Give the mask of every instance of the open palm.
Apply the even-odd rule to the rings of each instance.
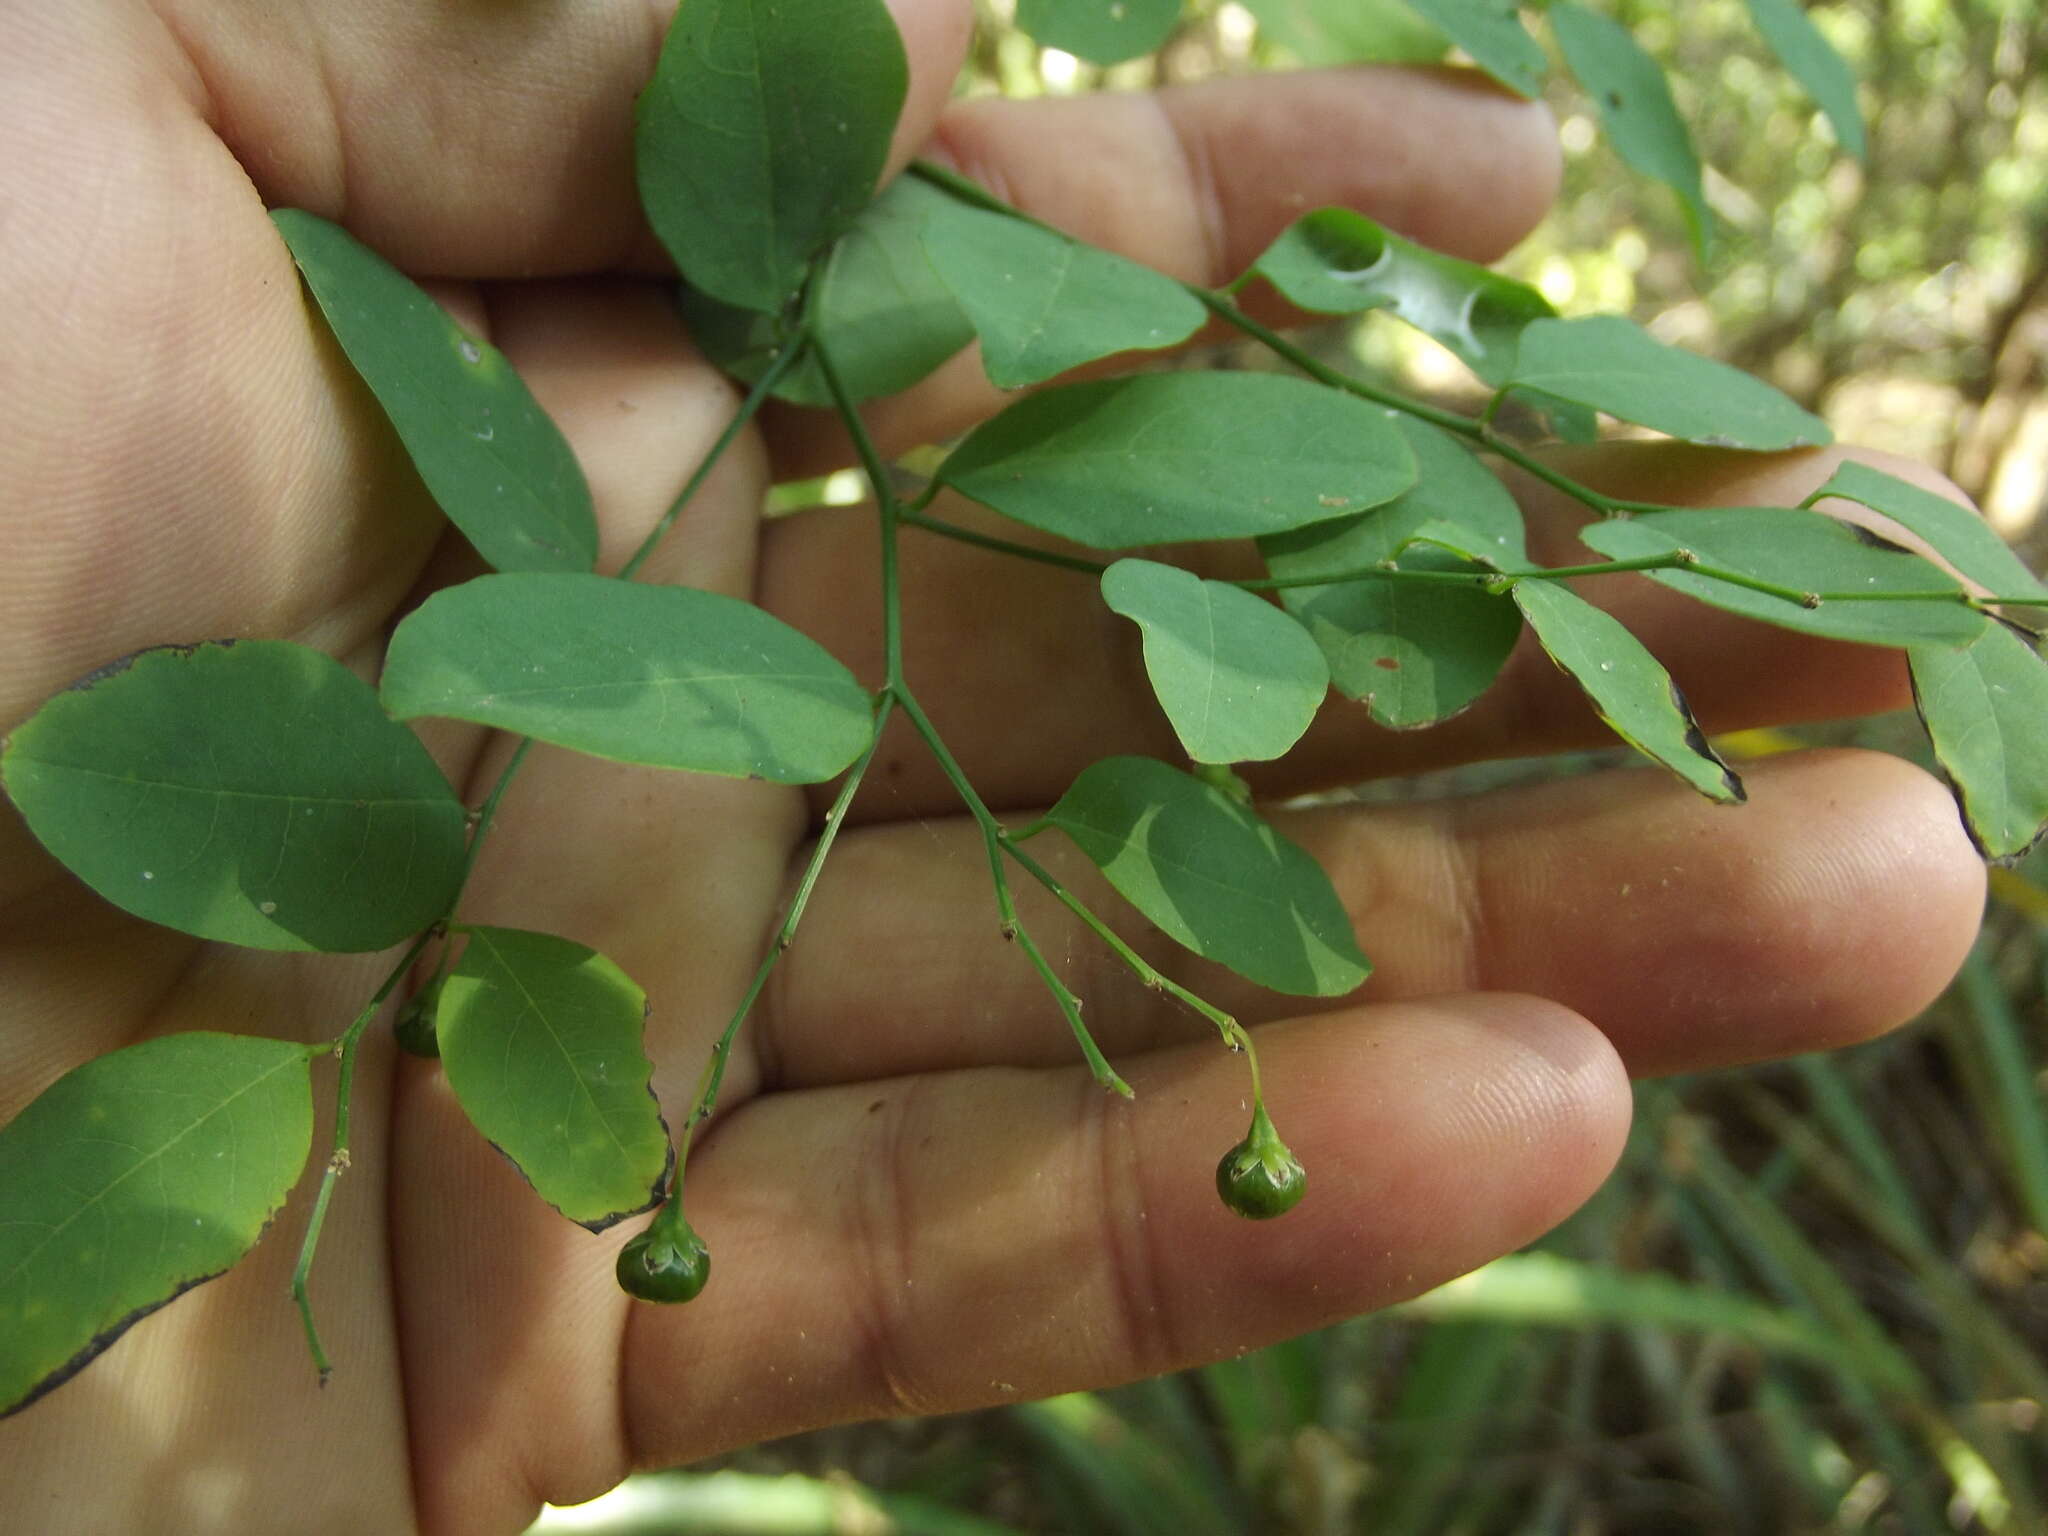
[[[1242,1128],[1244,1077],[1199,1024],[1137,985],[1048,904],[1025,913],[1138,1097],[1127,1105],[1095,1089],[1040,985],[998,934],[977,835],[913,740],[892,733],[691,1160],[691,1217],[715,1252],[712,1287],[687,1309],[637,1307],[611,1283],[620,1232],[596,1238],[553,1215],[465,1122],[434,1067],[371,1049],[356,1082],[355,1171],[342,1181],[313,1286],[337,1377],[319,1391],[284,1289],[308,1189],[246,1264],[140,1325],[93,1370],[0,1427],[0,1524],[37,1530],[516,1532],[538,1502],[588,1498],[628,1472],[851,1416],[958,1408],[1137,1376],[1244,1349],[1409,1295],[1536,1236],[1592,1191],[1618,1151],[1629,1111],[1622,1067],[1670,1071],[1842,1043],[1901,1021],[1942,986],[1975,929],[1982,874],[1939,787],[1893,760],[1839,753],[1759,766],[1746,811],[1715,810],[1649,774],[1613,775],[1441,804],[1287,812],[1281,820],[1328,868],[1380,970],[1359,999],[1284,1003],[1189,959],[1147,951],[1260,1030],[1269,1096],[1313,1183],[1297,1214],[1253,1228],[1216,1204],[1210,1170]],[[163,641],[266,634],[318,645],[373,676],[389,627],[427,592],[475,571],[304,300],[264,206],[300,205],[346,223],[507,352],[579,453],[614,569],[666,507],[736,404],[679,328],[632,195],[629,113],[663,26],[646,6],[378,0],[349,7],[80,0],[4,7],[13,47],[0,69],[0,401],[0,728],[111,656]],[[1046,220],[1189,279],[1221,282],[1304,207],[1343,202],[1461,255],[1496,255],[1542,213],[1556,175],[1543,115],[1455,74],[1367,70],[1029,106],[945,104],[970,19],[966,0],[899,0],[913,78],[895,158],[936,153]],[[676,1113],[778,921],[819,807],[795,789],[615,767],[540,748],[502,809],[463,916],[561,933],[605,951],[647,989],[657,1091]],[[182,1028],[331,1038],[389,961],[229,951],[135,923],[51,864],[10,811],[0,822],[0,1119],[89,1056]],[[940,728],[998,811],[1042,808],[1095,756],[1172,749],[1124,627],[1072,576],[948,544],[912,542],[905,570],[910,675]],[[767,485],[841,461],[834,431],[794,413],[741,440],[643,574],[758,600],[876,680],[880,643],[871,522],[854,509],[761,523]],[[1889,706],[1904,690],[1896,657],[1747,627],[1629,584],[1603,587],[1717,727]],[[1595,738],[1574,686],[1526,652],[1485,702],[1439,731],[1397,738],[1337,709],[1258,788],[1273,795]],[[1588,453],[1574,471],[1634,497],[1792,503],[1827,473],[1823,461],[1637,446]],[[997,403],[970,357],[871,414],[885,451],[955,432]],[[436,725],[427,740],[473,803],[510,748],[488,731]],[[1530,496],[1532,548],[1556,561],[1575,548],[1566,509]],[[1115,914],[1116,902],[1078,861],[1060,872]]]

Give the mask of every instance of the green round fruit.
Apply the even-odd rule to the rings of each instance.
[[[687,1303],[701,1293],[708,1280],[710,1265],[709,1249],[685,1221],[670,1224],[663,1215],[648,1230],[632,1238],[619,1253],[615,1270],[619,1285],[628,1294],[642,1300],[663,1303]]]
[[[1216,1172],[1217,1189],[1225,1205],[1241,1217],[1264,1220],[1283,1215],[1299,1203],[1305,1191],[1305,1173],[1301,1164],[1260,1115],[1255,1118],[1253,1132],[1222,1157]]]

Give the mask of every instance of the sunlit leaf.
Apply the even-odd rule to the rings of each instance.
[[[463,953],[444,981],[434,1026],[448,1083],[472,1124],[514,1163],[542,1197],[571,1219],[595,1231],[654,1205],[663,1195],[671,1156],[667,1129],[649,1085],[652,1069],[643,1049],[645,995],[612,961],[590,949],[554,935],[501,928],[466,928]]]
[[[1479,265],[1441,254],[1392,234],[1377,223],[1346,208],[1325,208],[1300,217],[1269,246],[1252,268],[1299,308],[1324,313],[1348,313],[1382,308],[1442,343],[1489,383],[1505,383],[1514,365],[1516,340],[1532,320],[1555,316],[1555,310],[1537,290]]]
[[[1547,10],[1551,26],[1568,68],[1595,103],[1613,148],[1632,169],[1669,187],[1678,197],[1698,257],[1704,262],[1713,242],[1712,215],[1705,200],[1702,168],[1689,133],[1674,104],[1662,69],[1620,24],[1569,0],[1559,0]]]
[[[280,641],[239,641],[142,651],[55,696],[10,736],[0,760],[7,790],[39,841],[95,891],[138,917],[205,938],[271,950],[368,951],[394,944],[444,915],[465,860],[465,809],[415,735],[382,714],[372,689],[328,655]]]
[[[1846,63],[1820,32],[1798,0],[1746,0],[1756,28],[1790,74],[1801,83],[1827,117],[1845,151],[1860,160],[1866,158],[1867,148],[1863,118],[1857,102],[1855,78]]]
[[[1048,814],[1133,906],[1164,932],[1189,949],[1273,990],[1299,995],[1334,996],[1353,990],[1369,972],[1342,904],[1319,865],[1245,806],[1215,787],[1149,758],[1123,757],[1102,760],[1086,769]]]
[[[1521,24],[1517,0],[1407,0],[1411,8],[1461,47],[1481,69],[1521,96],[1533,98],[1541,95],[1549,65],[1542,49]]]
[[[1229,583],[1203,579],[1178,568],[1145,560],[1123,559],[1110,566],[1100,582],[1108,606],[1141,626],[1146,668],[1156,694],[1186,753],[1198,763],[1273,760],[1289,750],[1312,722],[1329,686],[1329,669],[1314,640],[1279,608]]]
[[[409,278],[337,225],[298,210],[280,210],[271,215],[340,346],[385,411],[434,500],[488,563],[499,569],[588,570],[596,557],[597,535],[588,486],[565,439],[497,348],[471,335]]]
[[[95,1058],[58,1079],[0,1131],[0,1416],[13,1412],[71,1378],[145,1315],[234,1265],[260,1238],[302,1171],[311,1146],[312,1106],[307,1051],[294,1043],[213,1033],[184,1033],[161,1037]]]
[[[1981,585],[1989,594],[2016,597],[2048,595],[2048,590],[1997,532],[1966,506],[1853,459],[1841,463],[1827,482],[1809,500],[1809,504],[1831,495],[1851,500],[1890,518],[1918,537],[1966,578]]]
[[[1419,63],[1441,60],[1450,43],[1440,30],[1421,20],[1400,0],[1242,0],[1258,21],[1261,37],[1288,49],[1304,66],[1319,67],[1358,62]]]
[[[821,275],[811,321],[853,399],[863,400],[907,389],[972,342],[975,329],[927,258],[922,237],[928,220],[972,214],[948,194],[917,177],[905,176],[892,183],[837,241]],[[729,305],[685,286],[680,304],[692,338],[719,367],[750,383],[758,379],[781,349],[797,342],[799,326],[795,315],[763,313]],[[829,406],[831,394],[815,362],[807,359],[781,378],[775,395],[803,405]]]
[[[491,725],[616,761],[790,783],[819,782],[839,774],[867,746],[872,734],[872,703],[849,671],[818,644],[751,603],[698,589],[619,582],[596,576],[489,576],[437,593],[399,625],[389,647],[381,693],[386,708],[401,720],[436,715]]]
[[[689,0],[677,9],[652,79],[637,103],[635,146],[639,190],[649,221],[688,284],[726,303],[771,313],[780,310],[801,284],[810,262],[850,225],[872,198],[907,87],[907,63],[901,38],[883,0]]]
[[[1415,455],[1384,409],[1297,378],[1233,370],[1149,375],[1050,388],[1019,401],[974,431],[941,465],[939,479],[1008,517],[1098,548],[1120,548],[1179,540],[1241,537],[1281,531],[1380,505],[1415,483]]]
[[[1015,15],[1017,27],[1043,46],[1059,49],[1098,65],[1113,64],[1153,52],[1164,42],[1180,17],[1180,0],[1017,0]]]
[[[2048,831],[2048,664],[2026,638],[1995,621],[1968,647],[1913,646],[1908,650],[1916,702],[1937,758],[1956,791],[1970,833],[1987,858],[2008,863],[2030,851]]]
[[[1825,444],[1832,439],[1826,423],[1802,409],[1772,386],[1719,362],[1660,343],[1632,322],[1619,316],[1592,316],[1576,319],[1537,319],[1522,332],[1508,386],[1530,388],[1688,441],[1755,450],[1770,450]]]
[[[1183,341],[1202,325],[1208,312],[1180,284],[1154,270],[1016,218],[980,210],[963,209],[927,223],[924,241],[932,266],[949,286],[979,334],[987,377],[1000,388],[1018,388],[1046,380],[1077,366],[1124,351],[1163,348]]]
[[[1961,593],[1953,579],[1925,560],[1874,540],[1847,524],[1814,512],[1780,508],[1679,509],[1595,523],[1580,531],[1582,542],[1613,559],[1631,559],[1690,551],[1702,569],[1661,569],[1648,572],[1656,580],[1716,606],[1783,627],[1832,638],[1889,646],[1921,642],[1945,645],[1968,644],[1988,621],[1962,603],[1911,595]],[[1792,600],[1709,576],[1707,566],[1801,594],[1819,594],[1822,601]],[[1873,598],[1826,600],[1866,592]]]
[[[1516,583],[1513,596],[1547,654],[1582,686],[1601,718],[1630,746],[1668,767],[1707,797],[1721,802],[1739,802],[1747,797],[1738,776],[1714,751],[1666,670],[1619,621],[1552,580],[1530,579]]]

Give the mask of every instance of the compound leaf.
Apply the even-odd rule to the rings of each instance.
[[[1162,542],[1241,537],[1282,531],[1380,505],[1410,487],[1416,478],[1415,455],[1385,409],[1306,381],[1278,375],[1231,371],[1150,375],[1054,387],[1020,400],[970,434],[940,467],[938,479],[1005,516],[1094,547],[1112,549]]]
[[[812,323],[853,399],[864,400],[909,388],[974,340],[974,327],[928,260],[922,239],[927,223],[973,212],[920,178],[906,175],[891,184],[836,242],[820,276]],[[679,301],[692,338],[719,367],[750,383],[758,379],[783,348],[797,343],[795,318],[732,306],[686,286]],[[830,406],[831,394],[814,360],[803,359],[781,378],[774,391],[779,398],[810,406]]]
[[[1099,65],[1115,64],[1153,52],[1166,40],[1180,16],[1180,0],[1017,0],[1015,25],[1041,45],[1062,50]]]
[[[565,439],[497,349],[465,331],[417,284],[339,226],[299,210],[278,210],[271,215],[336,339],[389,418],[427,488],[444,512],[489,564],[503,570],[588,570],[596,559],[597,533],[588,486]]]
[[[1939,762],[1954,787],[1972,837],[1987,858],[2012,863],[2032,849],[2048,830],[2048,663],[2027,639],[2002,623],[1993,622],[1968,647],[1910,646],[1908,652],[1916,704]]]
[[[1267,988],[1294,995],[1333,996],[1351,991],[1369,974],[1369,964],[1358,950],[1349,918],[1321,866],[1236,799],[1209,784],[1152,759],[1118,756],[1087,767],[1047,815],[1145,917],[1183,946]]]
[[[1170,347],[1192,335],[1204,322],[1207,312],[1181,285],[1154,270],[1019,219],[994,212],[963,208],[927,223],[923,240],[932,265],[950,288],[981,338],[983,362],[990,381],[1007,390],[1038,383],[1085,363],[1124,351]]]
[[[1449,37],[1492,77],[1524,98],[1541,96],[1549,64],[1542,49],[1521,24],[1517,0],[1407,0],[1410,8]]]
[[[213,1033],[185,1033],[158,1038],[95,1058],[58,1079],[0,1132],[0,1416],[16,1411],[75,1375],[142,1317],[232,1266],[255,1245],[301,1173],[310,1150],[313,1120],[307,1050],[286,1042]]]
[[[664,1192],[671,1156],[668,1132],[649,1084],[652,1068],[642,1048],[646,1008],[643,992],[609,958],[554,935],[504,928],[463,928],[467,944],[442,986],[435,1022],[440,1059],[451,1088],[474,1126],[515,1164],[542,1197],[571,1219],[597,1232],[656,1203]]]
[[[1558,0],[1548,11],[1552,29],[1570,71],[1594,101],[1616,152],[1636,171],[1668,186],[1678,197],[1698,258],[1705,261],[1713,239],[1712,215],[1705,201],[1702,166],[1660,67],[1620,24],[1569,0]]]
[[[1772,386],[1719,362],[1660,343],[1634,323],[1620,316],[1593,316],[1575,319],[1536,319],[1522,331],[1513,370],[1504,383],[1593,408],[1686,441],[1754,450],[1770,450],[1825,444],[1832,439],[1826,423],[1802,409]]]
[[[1890,518],[1915,535],[1965,577],[1995,595],[2019,597],[2048,594],[2045,587],[2005,541],[1983,519],[1967,507],[1860,462],[1846,459],[1807,504],[1833,495],[1851,500]]]
[[[1827,117],[1842,147],[1859,161],[1866,158],[1867,149],[1864,123],[1857,100],[1855,76],[1796,0],[1747,0],[1748,8],[1760,34],[1789,73],[1800,82]]]
[[[1443,344],[1490,384],[1505,383],[1513,369],[1518,336],[1532,320],[1554,317],[1556,311],[1536,289],[1478,265],[1436,252],[1395,235],[1364,216],[1344,208],[1324,208],[1298,218],[1262,254],[1252,269],[1297,307],[1321,313],[1349,313],[1382,308]]]
[[[1146,560],[1120,559],[1100,579],[1108,607],[1140,625],[1146,667],[1155,692],[1186,753],[1196,762],[1221,764],[1275,759],[1293,747],[1312,721],[1329,686],[1329,670],[1320,649],[1300,625],[1266,601],[1229,583],[1205,580],[1183,569]]]
[[[1838,639],[1894,647],[1916,642],[1944,645],[1966,645],[1981,633],[1987,620],[1964,604],[1923,598],[1824,600],[1861,593],[1962,593],[1953,579],[1926,560],[1877,541],[1844,523],[1815,512],[1782,508],[1680,509],[1594,523],[1580,532],[1583,543],[1614,559],[1631,559],[1690,551],[1698,563],[1798,593],[1821,595],[1823,600],[1805,603],[1729,582],[1690,568],[1648,571],[1655,580],[1716,606],[1786,628]]]
[[[93,675],[51,700],[11,735],[0,760],[7,790],[37,837],[64,865],[107,899],[137,916],[199,937],[270,950],[370,951],[396,943],[442,916],[457,887],[465,853],[465,809],[415,735],[383,715],[369,686],[324,653],[277,641],[238,641],[143,651]]]
[[[677,9],[654,74],[636,106],[636,167],[641,198],[650,223],[688,284],[730,305],[777,313],[800,286],[811,261],[851,224],[873,196],[908,85],[903,41],[883,0],[690,0]]]
[[[1549,657],[1581,685],[1602,719],[1630,746],[1669,768],[1710,799],[1726,803],[1747,798],[1739,778],[1711,747],[1682,695],[1663,667],[1617,619],[1552,580],[1528,579],[1515,584],[1513,597]]]
[[[789,783],[822,782],[849,766],[872,738],[872,702],[850,672],[817,643],[750,603],[690,588],[621,582],[593,575],[519,574],[486,577],[437,593],[400,624],[388,647],[382,694],[386,708],[401,720],[436,715],[492,725],[610,760]]]

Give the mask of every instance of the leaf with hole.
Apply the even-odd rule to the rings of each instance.
[[[1207,580],[1179,568],[1146,560],[1124,559],[1113,563],[1100,579],[1107,606],[1140,625],[1147,676],[1184,749],[1195,762],[1219,764],[1276,759],[1298,742],[1322,703],[1329,684],[1329,670],[1321,651],[1300,625],[1266,601],[1229,583]]]
[[[1618,620],[1553,580],[1525,579],[1514,585],[1513,597],[1548,656],[1583,688],[1598,714],[1625,743],[1670,769],[1708,798],[1729,804],[1747,798],[1739,778],[1712,748],[1668,672]]]
[[[1937,758],[1956,793],[1970,834],[1987,859],[2006,864],[2026,855],[2048,832],[2048,663],[2029,640],[2003,623],[1991,622],[1968,647],[1911,646],[1908,650],[1915,701]]]
[[[33,833],[58,860],[108,900],[143,919],[201,937],[268,950],[371,951],[393,945],[441,917],[456,893],[466,852],[466,811],[414,733],[386,718],[369,686],[324,653],[278,641],[239,641],[143,651],[96,673],[53,698],[13,732],[0,755],[0,777]]]
[[[1686,441],[1754,450],[1772,450],[1825,444],[1832,439],[1828,426],[1770,385],[1719,362],[1660,343],[1634,323],[1619,316],[1592,316],[1576,319],[1537,319],[1522,331],[1514,366],[1505,384],[1583,405]]]
[[[1674,103],[1662,69],[1620,24],[1569,0],[1559,0],[1547,10],[1552,31],[1570,71],[1594,102],[1608,136],[1623,161],[1636,171],[1667,186],[1677,195],[1698,260],[1705,261],[1713,244],[1713,218],[1705,199],[1702,167],[1689,132]]]
[[[1062,50],[1095,64],[1110,65],[1151,53],[1163,44],[1179,19],[1181,0],[1016,0],[1016,26],[1042,46]]]
[[[1522,97],[1540,97],[1549,65],[1541,47],[1521,24],[1518,0],[1407,0],[1411,9],[1443,32],[1492,77]]]
[[[1231,371],[1150,375],[1054,387],[1020,400],[970,434],[940,466],[939,480],[1007,517],[1097,548],[1113,549],[1173,541],[1242,537],[1283,531],[1380,505],[1409,488],[1416,479],[1415,455],[1385,409],[1302,380],[1279,375]]]
[[[1658,569],[1647,572],[1653,579],[1715,606],[1785,628],[1832,638],[1886,646],[1923,642],[1944,645],[1968,645],[1988,621],[1960,601],[1943,600],[1963,589],[1936,566],[1821,513],[1783,508],[1753,508],[1683,509],[1593,523],[1579,533],[1583,543],[1612,559],[1629,560],[1691,552],[1699,564],[1797,593],[1820,595],[1820,602],[1791,599],[1714,577],[1702,569]]]
[[[1861,462],[1846,459],[1806,504],[1810,506],[1826,497],[1842,497],[1886,516],[1917,537],[1957,571],[1992,595],[2016,597],[2048,596],[2048,590],[1990,524],[1968,507]]]
[[[1473,263],[1447,256],[1399,237],[1364,216],[1343,208],[1324,208],[1298,218],[1265,251],[1251,269],[1298,307],[1320,313],[1350,313],[1382,308],[1444,345],[1489,383],[1504,383],[1514,367],[1516,340],[1532,320],[1554,317],[1557,312],[1536,289]]]
[[[1782,65],[1806,90],[1827,118],[1844,150],[1861,161],[1867,152],[1865,129],[1856,94],[1856,79],[1846,63],[1823,35],[1798,0],[1746,0],[1755,26]]]
[[[856,401],[895,393],[921,380],[974,341],[974,327],[928,260],[922,240],[927,223],[973,213],[945,192],[916,177],[907,175],[892,183],[836,242],[821,274],[811,324]],[[685,286],[679,301],[692,338],[715,364],[747,382],[758,380],[781,350],[799,342],[797,317],[742,309]],[[804,358],[782,377],[774,390],[776,397],[809,406],[830,406],[831,393],[814,359]]]
[[[986,374],[999,388],[1012,389],[1038,383],[1088,362],[1131,350],[1156,350],[1183,342],[1203,325],[1208,311],[1178,283],[1154,270],[1008,215],[965,208],[927,222],[923,241],[932,266],[950,288],[979,335]]]
[[[63,1075],[0,1131],[0,1416],[16,1411],[71,1378],[145,1315],[231,1267],[255,1245],[295,1184],[309,1154],[314,1119],[306,1048],[279,1041],[212,1033],[166,1035],[98,1057]]]
[[[508,570],[588,570],[596,559],[597,533],[588,486],[565,439],[497,348],[471,335],[414,282],[339,226],[299,210],[278,210],[271,215],[337,341],[389,418],[428,490],[446,515],[491,566]]]
[[[643,1046],[645,995],[611,960],[584,946],[554,935],[494,927],[460,928],[467,942],[443,984],[435,1023],[441,1062],[450,1087],[473,1125],[515,1164],[541,1196],[570,1219],[596,1232],[654,1205],[663,1195],[672,1158],[667,1128],[649,1085],[652,1069]]]
[[[823,782],[849,767],[872,737],[872,701],[848,670],[817,643],[750,603],[692,588],[620,582],[597,576],[492,575],[437,593],[399,625],[388,647],[382,692],[385,708],[402,720],[436,715],[490,725],[615,761],[788,783]]]
[[[1359,952],[1348,916],[1323,870],[1310,856],[1225,792],[1153,759],[1120,757],[1102,760],[1085,769],[1047,815],[1104,873],[1118,892],[1156,926],[1190,950],[1270,989],[1295,995],[1332,996],[1350,992],[1371,969]]]
[[[726,304],[777,313],[799,288],[813,259],[852,224],[873,197],[907,88],[908,68],[902,41],[884,0],[691,0],[677,9],[651,80],[635,106],[635,161],[640,197],[649,221],[686,282]]]

